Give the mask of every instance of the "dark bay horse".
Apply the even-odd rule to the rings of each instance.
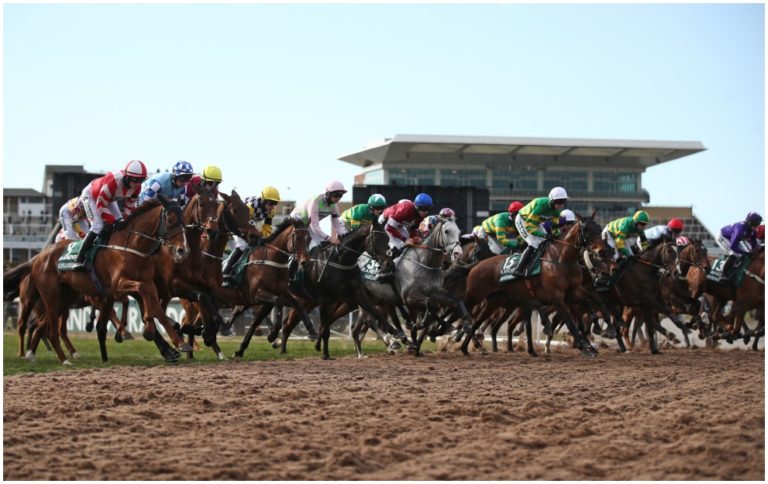
[[[357,261],[363,252],[367,252],[386,265],[391,262],[391,253],[388,246],[389,238],[375,219],[372,224],[362,226],[346,234],[338,246],[331,244],[313,249],[312,259],[303,265],[303,285],[299,288],[290,290],[307,313],[315,307],[320,307],[320,322],[316,347],[319,352],[322,346],[322,359],[331,359],[328,348],[331,324],[339,317],[358,307],[370,313],[376,320],[382,329],[403,339],[405,335],[390,326],[386,319],[371,301],[363,286],[363,281]],[[298,313],[296,309],[292,309],[283,325],[281,343],[281,352],[285,352],[288,337],[298,321]]]
[[[45,309],[45,324],[48,328],[48,336],[61,362],[68,361],[61,349],[55,325],[62,318],[66,318],[73,302],[82,294],[99,297],[111,304],[115,297],[131,294],[143,305],[144,314],[149,316],[144,332],[145,339],[154,340],[156,332],[154,321],[159,320],[175,344],[186,351],[186,345],[176,332],[161,306],[154,280],[154,256],[160,248],[159,257],[170,257],[177,263],[187,258],[189,252],[182,224],[180,207],[163,199],[160,203],[152,202],[139,207],[126,221],[125,227],[110,234],[106,248],[95,255],[93,271],[100,283],[98,288],[88,271],[58,272],[57,267],[58,259],[72,241],[63,241],[44,249],[35,257],[30,269],[34,292],[31,299],[45,295],[42,299]],[[98,334],[101,347],[106,337],[106,321],[110,312],[102,309],[98,326],[104,330]],[[40,319],[30,347],[33,355],[40,337]],[[102,351],[102,360],[107,355]]]

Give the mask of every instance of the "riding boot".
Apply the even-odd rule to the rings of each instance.
[[[727,280],[731,280],[731,276],[730,272],[736,261],[738,257],[734,254],[727,256],[723,264],[721,272],[721,278]]]
[[[239,260],[243,254],[243,250],[238,247],[236,247],[232,252],[225,265],[222,271],[223,280],[232,282],[231,279],[233,270],[236,264]]]
[[[83,240],[82,244],[80,247],[75,263],[73,267],[76,268],[85,268],[85,257],[87,252],[93,245],[93,243],[98,235],[95,232],[89,231]]]
[[[516,267],[513,271],[512,275],[516,278],[520,278],[524,276],[525,271],[532,257],[536,250],[532,245],[528,245],[523,252],[519,261]]]

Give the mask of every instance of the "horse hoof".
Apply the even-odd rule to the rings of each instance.
[[[226,361],[227,359],[222,352],[218,352],[220,353],[217,353],[218,359],[221,361]]]
[[[25,355],[25,359],[29,362],[32,363],[36,362],[36,358],[34,354],[31,350],[28,350]]]
[[[171,363],[177,363],[180,357],[180,353],[177,352],[173,350],[171,350],[164,353],[163,356],[166,362]]]
[[[234,361],[239,362],[242,360],[242,353],[240,353],[236,351],[237,352],[234,352],[232,357]]]
[[[114,336],[114,340],[118,343],[122,343],[123,342],[123,338],[121,334],[118,332],[116,332]]]
[[[530,351],[528,352],[531,357],[538,357],[539,355],[534,351]]]
[[[148,331],[145,329],[142,334],[143,338],[147,341],[154,341],[155,337],[155,333],[153,332]]]
[[[65,359],[62,363],[62,365],[67,366],[73,366],[73,365],[70,361]]]
[[[316,334],[309,334],[308,337],[309,340],[312,341],[318,341],[318,335]]]
[[[189,352],[193,351],[193,350],[192,346],[185,342],[179,346],[179,351],[182,352]]]
[[[322,358],[324,360],[329,360],[327,361],[334,360],[336,359],[334,357],[324,355]]]
[[[363,354],[359,354],[358,357],[358,359],[367,359],[368,357],[368,356]]]
[[[451,338],[456,342],[460,342],[463,336],[463,331],[461,330],[455,330],[454,333],[451,334],[450,338]]]
[[[123,339],[124,341],[131,340],[135,340],[134,336],[130,332],[126,331],[123,335]]]
[[[79,359],[81,355],[76,351],[71,355],[73,360],[74,358],[75,360]]]
[[[582,351],[581,356],[584,358],[593,358],[597,357],[597,352],[595,351]]]
[[[94,328],[94,324],[92,323],[87,323],[85,327],[86,331],[88,332],[92,332]]]

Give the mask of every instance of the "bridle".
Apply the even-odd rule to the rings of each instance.
[[[127,252],[143,257],[151,256],[162,246],[172,247],[170,240],[174,238],[180,233],[182,233],[184,243],[183,247],[186,253],[189,253],[189,248],[186,236],[185,228],[182,222],[182,213],[181,209],[178,205],[174,204],[167,207],[163,206],[159,220],[153,231],[156,235],[149,235],[129,228],[126,243],[128,243],[133,235],[153,241],[153,244],[147,253],[128,247],[109,244],[100,246],[105,248]],[[169,211],[175,213],[177,217],[177,227],[172,231],[168,231],[166,218]]]

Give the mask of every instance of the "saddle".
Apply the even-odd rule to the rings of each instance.
[[[707,275],[708,280],[722,284],[731,286],[738,289],[744,281],[745,275],[751,261],[752,257],[748,254],[740,257],[736,260],[728,273],[724,275],[722,269],[727,255],[723,255],[713,262],[710,271]]]
[[[78,270],[81,271],[83,267],[76,267],[75,265],[80,248],[83,244],[83,240],[78,240],[69,244],[64,252],[62,253],[57,262],[57,271],[61,272]],[[96,253],[103,248],[102,245],[108,243],[104,238],[109,236],[103,232],[94,240],[92,247],[85,253],[85,263],[87,267],[93,267],[93,265]]]
[[[231,278],[223,282],[222,287],[238,287],[241,285],[249,260],[250,254],[258,247],[251,246],[249,245],[244,251],[238,261],[232,269]],[[222,262],[222,267],[225,267],[230,257],[233,257],[231,252]]]
[[[499,277],[499,282],[508,282],[517,279],[513,274],[513,272],[518,264],[522,256],[522,253],[515,253],[510,255],[503,261]],[[541,275],[541,258],[547,243],[542,243],[534,254],[525,276],[526,277]]]

